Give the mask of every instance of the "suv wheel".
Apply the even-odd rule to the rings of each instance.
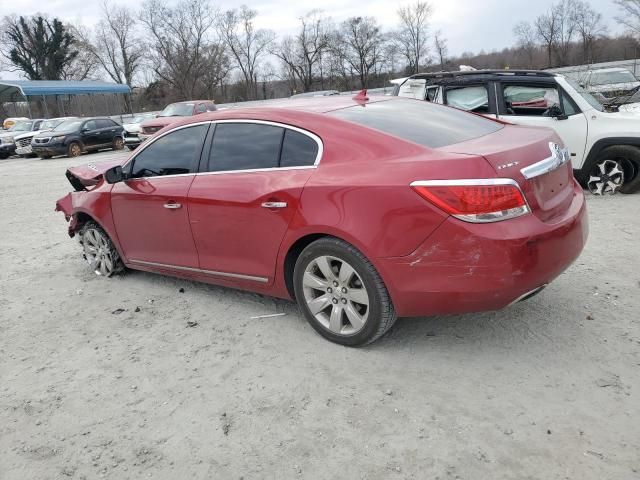
[[[588,170],[583,172],[585,185],[590,192],[595,195],[614,194],[618,192],[626,194],[634,193],[640,190],[640,149],[634,146],[613,146],[602,150],[594,161],[588,168]]]
[[[81,155],[82,153],[82,149],[81,145],[77,142],[74,141],[69,144],[67,153],[69,157],[77,157]]]
[[[124,147],[124,141],[122,137],[115,137],[113,141],[113,149],[116,150],[122,150]]]
[[[361,346],[374,342],[390,329],[396,319],[396,313],[384,283],[375,268],[361,252],[351,245],[336,238],[328,237],[316,241],[306,247],[297,259],[294,271],[294,287],[296,300],[310,325],[325,338],[333,342],[348,346]]]

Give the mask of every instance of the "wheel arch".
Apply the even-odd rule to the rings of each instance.
[[[583,174],[588,171],[600,153],[606,148],[614,146],[632,146],[640,149],[640,137],[608,137],[597,141],[592,145],[588,153],[582,166],[578,170]]]

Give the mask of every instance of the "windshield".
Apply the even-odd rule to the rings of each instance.
[[[595,109],[599,111],[604,111],[603,105],[592,95],[588,92],[582,87],[573,79],[568,77],[564,77],[567,83],[575,90]]]
[[[43,122],[42,123],[39,128],[41,130],[46,130],[55,128],[58,125],[63,122],[61,120],[57,120],[53,119],[55,120],[47,120]]]
[[[15,124],[10,128],[9,127],[8,131],[13,132],[26,132],[31,131],[32,125],[33,122],[27,121],[23,121]]]
[[[604,72],[593,72],[589,81],[590,85],[605,85],[609,84],[630,83],[634,83],[638,82],[634,75],[628,70],[620,70],[622,71]]]
[[[466,141],[493,133],[503,128],[501,124],[481,116],[472,114],[456,109],[432,103],[415,100],[404,100],[383,101],[367,104],[363,107],[356,106],[333,111],[327,114],[374,129],[426,147],[435,148]]]
[[[159,117],[182,116],[191,116],[193,113],[194,103],[175,103],[169,105],[158,115]]]
[[[80,126],[82,122],[83,121],[75,120],[67,120],[69,121],[64,121],[57,126],[52,130],[57,131],[72,131],[77,130]]]

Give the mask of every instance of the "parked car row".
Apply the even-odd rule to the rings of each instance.
[[[607,112],[601,103],[574,80],[559,74],[535,71],[479,70],[414,75],[401,82],[396,89],[395,95],[448,105],[509,123],[547,127],[555,131],[569,149],[575,176],[581,184],[595,194],[633,193],[640,191],[640,115],[628,112]],[[519,159],[511,159],[517,164]]]

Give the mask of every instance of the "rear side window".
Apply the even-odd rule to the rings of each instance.
[[[209,161],[209,171],[222,171],[256,169],[273,168],[278,167],[280,151],[283,136],[284,128],[270,125],[243,123],[221,123],[216,126]]]
[[[331,111],[329,115],[352,122],[431,148],[436,148],[466,141],[493,133],[504,127],[500,124],[480,116],[428,102],[397,99],[399,100],[382,101]]]
[[[314,165],[318,152],[318,145],[316,141],[307,135],[301,133],[290,129],[286,129],[282,147],[280,163],[280,167],[309,166]]]
[[[97,125],[97,128],[109,128],[117,126],[112,120],[104,119],[100,119],[96,121]]]
[[[92,120],[90,121],[88,121],[85,123],[83,128],[85,128],[89,130],[94,130],[98,127],[95,125],[97,125],[96,121]]]
[[[173,131],[156,140],[135,157],[131,171],[131,177],[135,178],[192,173],[196,171],[198,162],[208,127],[208,125],[198,125]]]
[[[197,111],[198,113],[202,113],[206,112],[206,108],[205,104],[201,104],[203,103],[197,105]]]

